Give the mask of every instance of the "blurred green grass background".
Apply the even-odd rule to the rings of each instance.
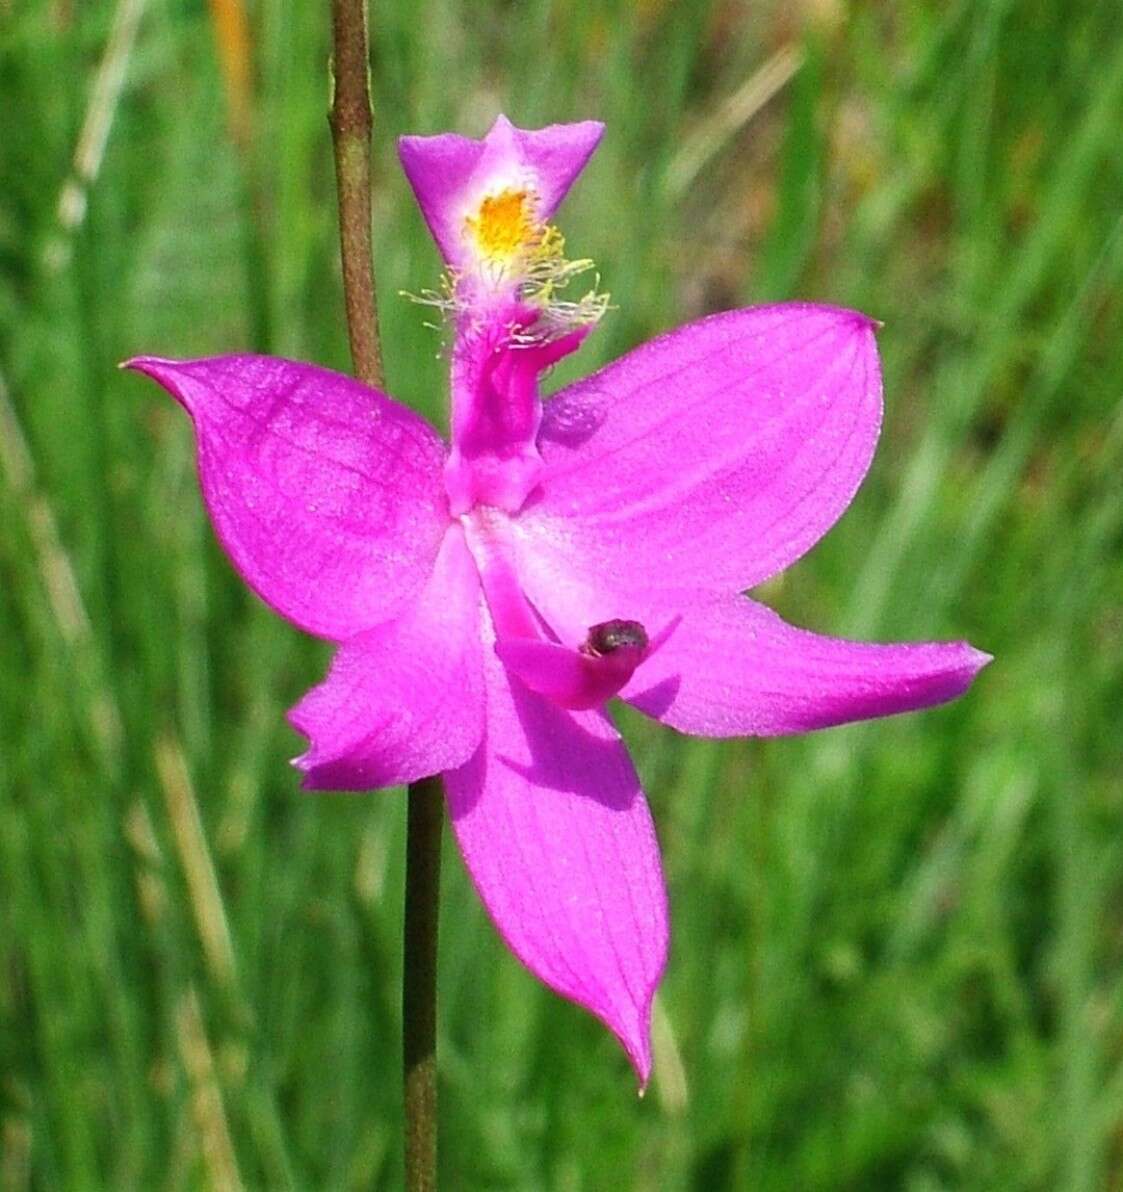
[[[1093,1189],[1123,1186],[1123,284],[1123,7],[1093,0],[552,3],[374,4],[378,278],[389,389],[440,421],[445,397],[439,337],[400,292],[434,285],[438,264],[393,158],[394,135],[452,129],[479,136],[500,109],[523,125],[599,116],[609,134],[560,219],[574,253],[595,257],[616,307],[565,379],[672,325],[717,308],[797,296],[854,306],[881,317],[888,413],[872,475],[838,528],[764,596],[790,618],[822,631],[885,638],[965,637],[998,656],[967,698],[942,710],[795,739],[702,743],[623,717],[660,829],[673,906],[674,948],[658,1014],[656,1082],[643,1101],[607,1032],[537,986],[496,941],[452,847],[446,849],[441,970],[442,1171],[447,1188],[640,1189]],[[0,17],[0,1189],[393,1188],[399,1183],[399,951],[404,803],[398,795],[304,797],[286,761],[300,746],[281,714],[323,672],[328,652],[273,617],[242,588],[214,543],[199,504],[187,421],[160,393],[113,368],[127,355],[263,350],[347,368],[328,134],[327,5],[231,0],[6,0]]]

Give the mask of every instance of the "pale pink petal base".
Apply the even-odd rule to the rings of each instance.
[[[787,624],[771,610],[743,596],[709,598],[696,594],[667,606],[685,610],[665,642],[640,667],[620,696],[645,713],[685,733],[713,737],[789,734],[925,708],[960,696],[991,657],[963,642],[876,644],[826,637]]]
[[[218,537],[245,581],[275,610],[304,630],[340,642],[393,616],[418,592],[431,570],[448,518],[442,479],[446,450],[436,433],[419,417],[376,390],[330,370],[276,358],[242,355],[180,362],[141,356],[125,366],[146,374],[166,388],[188,411],[196,429],[201,487]]]
[[[487,736],[471,762],[445,776],[449,808],[459,846],[478,891],[505,942],[530,971],[563,996],[591,1010],[618,1036],[644,1085],[651,1068],[650,1024],[652,999],[665,964],[668,939],[667,907],[655,831],[634,769],[618,735],[602,712],[567,712],[520,686],[493,657],[486,663],[488,708]]]
[[[289,714],[290,723],[311,740],[311,748],[294,763],[304,774],[305,790],[366,790],[411,782],[461,765],[474,753],[483,735],[484,699],[480,633],[469,631],[481,621],[481,595],[476,571],[458,525],[447,532],[432,575],[417,601],[398,618],[345,643],[337,653],[326,681],[311,690]]]

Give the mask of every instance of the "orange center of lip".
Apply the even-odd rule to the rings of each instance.
[[[490,258],[509,259],[521,250],[533,245],[539,238],[540,230],[533,217],[533,200],[528,190],[509,188],[484,198],[476,215],[467,217],[465,223],[482,254]]]

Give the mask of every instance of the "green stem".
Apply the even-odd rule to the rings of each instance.
[[[403,1029],[406,1187],[409,1192],[432,1192],[436,1187],[437,1116],[436,1052],[436,979],[438,934],[439,879],[443,802],[441,779],[433,776],[410,785],[408,799],[403,976]]]
[[[406,878],[403,953],[403,1054],[406,1188],[411,1192],[432,1192],[436,1187],[437,1102],[436,1083],[436,974],[443,791],[439,777],[430,777],[410,785],[408,797]],[[368,37],[365,0],[332,0],[334,84],[330,116],[335,162],[346,319],[355,376],[369,385],[382,387],[382,370],[375,294],[371,225],[371,135],[373,122],[370,98]]]
[[[373,121],[370,97],[368,43],[365,0],[332,0],[333,62],[334,87],[329,121],[332,132],[339,213],[341,255],[347,325],[354,370],[359,379],[370,385],[382,387],[382,371],[374,281],[371,227],[371,138]]]

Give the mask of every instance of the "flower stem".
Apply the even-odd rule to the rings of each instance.
[[[339,213],[341,254],[347,326],[354,370],[359,379],[372,386],[382,386],[382,371],[374,281],[371,229],[371,136],[373,121],[370,97],[368,42],[365,0],[332,0],[333,62],[334,86],[329,120],[332,132]]]
[[[403,1027],[406,1188],[411,1192],[432,1192],[436,1187],[437,1116],[436,1053],[436,985],[440,860],[443,796],[440,777],[431,777],[409,785],[408,799],[403,976]]]
[[[443,792],[439,776],[412,783],[408,794],[403,983],[403,1054],[406,1188],[411,1192],[432,1192],[436,1187],[436,971]],[[371,225],[371,135],[373,122],[369,83],[369,51],[365,0],[332,0],[333,64],[334,86],[330,116],[335,162],[346,319],[354,372],[365,384],[382,387],[383,380],[375,293]]]

